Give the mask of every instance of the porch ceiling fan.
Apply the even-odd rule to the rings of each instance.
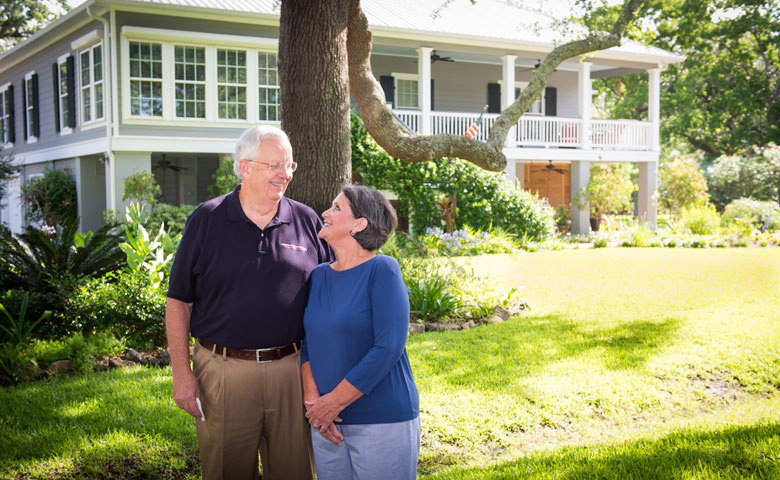
[[[537,70],[541,64],[541,59],[537,59],[537,60],[536,64],[532,67],[517,71],[519,73],[532,70]]]
[[[161,160],[151,170],[162,170],[162,183],[161,187],[164,193],[165,190],[166,174],[167,170],[171,170],[177,174],[181,171],[189,170],[187,168],[178,166],[173,164],[167,160],[167,154],[161,154]]]
[[[537,172],[541,172],[548,173],[555,172],[560,174],[564,174],[567,172],[561,168],[557,168],[553,165],[551,160],[550,160],[548,165],[546,165],[542,168],[536,169],[532,171]]]
[[[432,50],[430,58],[431,58],[431,63],[438,61],[450,62],[454,62],[455,60],[450,57],[442,56],[437,53],[436,50]]]

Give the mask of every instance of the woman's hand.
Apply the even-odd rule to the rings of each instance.
[[[331,425],[334,421],[339,422],[342,420],[337,416],[344,407],[340,406],[332,393],[328,393],[313,400],[308,400],[304,402],[307,409],[306,416],[312,426],[318,429]]]
[[[318,421],[309,418],[309,422],[313,428],[319,431],[321,435],[335,444],[340,446],[343,439],[343,436],[333,422],[326,424],[315,423]],[[306,415],[308,419],[309,416],[309,412],[311,408],[320,397],[318,393],[316,396],[311,396],[303,401],[307,412]],[[340,422],[342,418],[335,417],[334,421]]]

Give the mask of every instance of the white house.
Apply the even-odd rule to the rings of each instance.
[[[277,72],[279,17],[277,0],[89,0],[0,56],[0,144],[21,168],[18,177],[11,180],[0,213],[0,218],[16,232],[24,225],[18,195],[22,184],[48,168],[69,168],[77,180],[82,230],[94,229],[102,224],[104,209],[122,209],[123,179],[135,171],[152,171],[164,189],[163,202],[196,204],[207,199],[212,173],[232,153],[235,140],[248,125],[279,122],[279,84]],[[374,37],[372,67],[399,119],[420,133],[464,133],[485,105],[489,105],[480,135],[484,138],[496,116],[528,82],[535,64],[561,40],[548,26],[551,18],[498,0],[456,1],[441,10],[439,0],[362,0]],[[507,177],[547,198],[553,206],[569,204],[573,196],[588,182],[591,162],[630,162],[639,163],[639,214],[655,225],[655,200],[659,151],[659,75],[668,63],[683,61],[681,56],[628,41],[621,46],[562,63],[550,78],[545,93],[521,119],[506,141]],[[595,119],[592,115],[592,79],[631,73],[649,75],[648,121]],[[573,206],[572,232],[588,232],[589,213]]]

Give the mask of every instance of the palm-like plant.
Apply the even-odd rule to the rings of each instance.
[[[73,219],[62,225],[56,226],[54,233],[30,227],[21,235],[14,235],[6,228],[0,229],[0,276],[7,284],[4,288],[21,288],[27,290],[47,290],[61,286],[71,280],[82,277],[98,277],[123,265],[125,258],[119,246],[122,238],[115,225],[107,225],[96,231],[83,234],[78,233],[78,219]]]

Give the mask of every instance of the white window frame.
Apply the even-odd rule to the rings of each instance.
[[[120,67],[123,72],[129,72],[129,42],[150,42],[162,44],[162,99],[162,117],[130,116],[130,86],[129,75],[122,75],[120,81],[121,93],[120,98],[123,123],[138,125],[158,125],[165,120],[165,125],[180,126],[201,126],[232,128],[239,126],[251,126],[259,122],[279,125],[278,122],[259,120],[258,52],[278,54],[278,38],[253,37],[130,26],[121,27],[120,47],[122,62]],[[189,118],[176,116],[175,84],[175,46],[197,46],[206,48],[206,118]],[[218,119],[217,49],[242,50],[246,51],[246,119]]]
[[[10,118],[10,113],[6,111],[6,95],[8,95],[8,91],[11,84],[7,83],[0,86],[0,108],[3,110],[0,110],[0,118],[5,119],[4,124],[9,123],[9,120],[12,121],[14,120]],[[8,141],[8,137],[6,129],[3,129],[2,136],[0,139],[0,144],[5,148],[9,148],[13,147],[13,142]]]
[[[81,49],[78,52],[77,73],[79,97],[78,107],[80,114],[81,124],[87,126],[96,126],[105,122],[106,99],[105,84],[105,49],[102,42],[98,42]],[[94,54],[97,49],[100,49],[101,59],[100,67],[101,79],[96,81],[95,76]],[[87,83],[84,82],[83,71],[84,67],[82,57],[86,53],[89,59],[89,78]],[[102,94],[100,100],[101,105],[99,118],[97,115],[98,86],[101,87]],[[89,118],[85,115],[84,108],[85,101],[89,101],[90,109],[90,113]]]
[[[250,118],[249,116],[247,100],[248,100],[248,78],[250,74],[248,67],[250,54],[246,49],[236,48],[228,48],[219,46],[216,50],[217,52],[217,62],[213,65],[218,77],[218,72],[221,67],[229,69],[244,69],[245,82],[225,80],[221,81],[217,77],[217,106],[218,108],[217,117],[219,121],[246,121]],[[244,110],[244,114],[243,118],[239,116],[231,118],[224,118],[220,116],[219,109],[222,103],[226,103],[228,107],[235,105],[240,105],[243,103]],[[222,87],[229,89],[243,90],[244,98],[243,102],[223,102],[220,97],[220,91]],[[219,56],[220,50],[230,54],[238,54],[243,53],[244,57],[244,65],[219,64]]]
[[[63,96],[62,85],[62,75],[63,65],[65,65],[65,69],[67,69],[67,59],[71,54],[64,54],[57,59],[57,91],[59,110],[59,115],[58,120],[60,129],[59,134],[62,135],[68,135],[72,133],[73,129],[68,124],[67,118],[69,113],[66,109],[68,106],[68,94],[75,94],[75,92],[67,92]],[[70,72],[73,76],[77,72]],[[73,103],[78,107],[78,102]],[[74,81],[74,85],[78,85],[78,83]]]
[[[165,45],[161,42],[145,40],[133,40],[132,43],[147,44],[151,46],[159,45],[161,50],[160,65],[160,78],[152,76],[148,77],[141,76],[135,77],[131,77],[130,60],[130,42],[127,43],[127,48],[126,55],[122,55],[126,60],[126,75],[123,75],[123,79],[127,79],[127,87],[125,97],[127,101],[126,115],[131,118],[156,119],[161,119],[165,118],[165,72],[171,68],[171,60],[170,55],[166,58],[165,49]],[[160,83],[160,97],[161,104],[160,115],[141,115],[132,113],[131,82],[148,82],[151,84]]]
[[[38,93],[38,105],[32,105],[28,103],[28,99],[31,92],[32,79],[36,72],[32,71],[25,74],[24,80],[24,99],[23,97],[24,118],[26,123],[25,127],[27,132],[26,142],[30,144],[36,143],[38,139],[37,136],[33,135],[33,117],[32,112],[34,108],[38,108],[38,112],[40,112],[40,90]],[[38,120],[40,123],[40,113],[38,116]],[[39,90],[40,88],[40,81],[39,83]]]
[[[272,51],[256,51],[256,56],[258,60],[257,74],[258,84],[258,122],[271,122],[275,123],[281,121],[280,102],[280,87],[278,67],[278,52]],[[276,59],[276,83],[268,82],[260,83],[260,55],[273,55]],[[260,92],[264,90],[269,91],[276,91],[277,103],[266,102],[262,104],[263,106],[277,109],[276,110],[276,119],[260,119],[260,113],[261,107],[260,100],[262,96]],[[266,68],[266,70],[270,72],[274,70]]]
[[[206,47],[201,45],[194,45],[179,43],[173,44],[173,80],[174,88],[173,95],[174,107],[173,116],[178,120],[205,120],[207,117],[208,105],[209,101],[208,94],[208,81],[209,77],[208,68],[208,52]],[[203,65],[204,71],[204,77],[203,81],[184,78],[185,79],[176,79],[176,58],[175,54],[176,48],[180,48],[189,49],[193,48],[202,49],[204,53],[204,61]],[[190,85],[197,85],[202,86],[204,94],[203,100],[204,104],[204,113],[202,117],[197,117],[179,116],[176,107],[177,98],[176,97],[176,85],[180,83]],[[184,101],[194,101],[191,99],[184,99]],[[187,65],[186,60],[184,65]]]
[[[400,109],[420,110],[420,104],[419,93],[415,93],[417,101],[415,106],[407,105],[400,105],[399,99],[401,98],[399,86],[399,80],[404,81],[413,81],[416,83],[415,92],[419,92],[419,77],[417,74],[399,73],[392,73],[394,81],[394,90],[395,108]]]

